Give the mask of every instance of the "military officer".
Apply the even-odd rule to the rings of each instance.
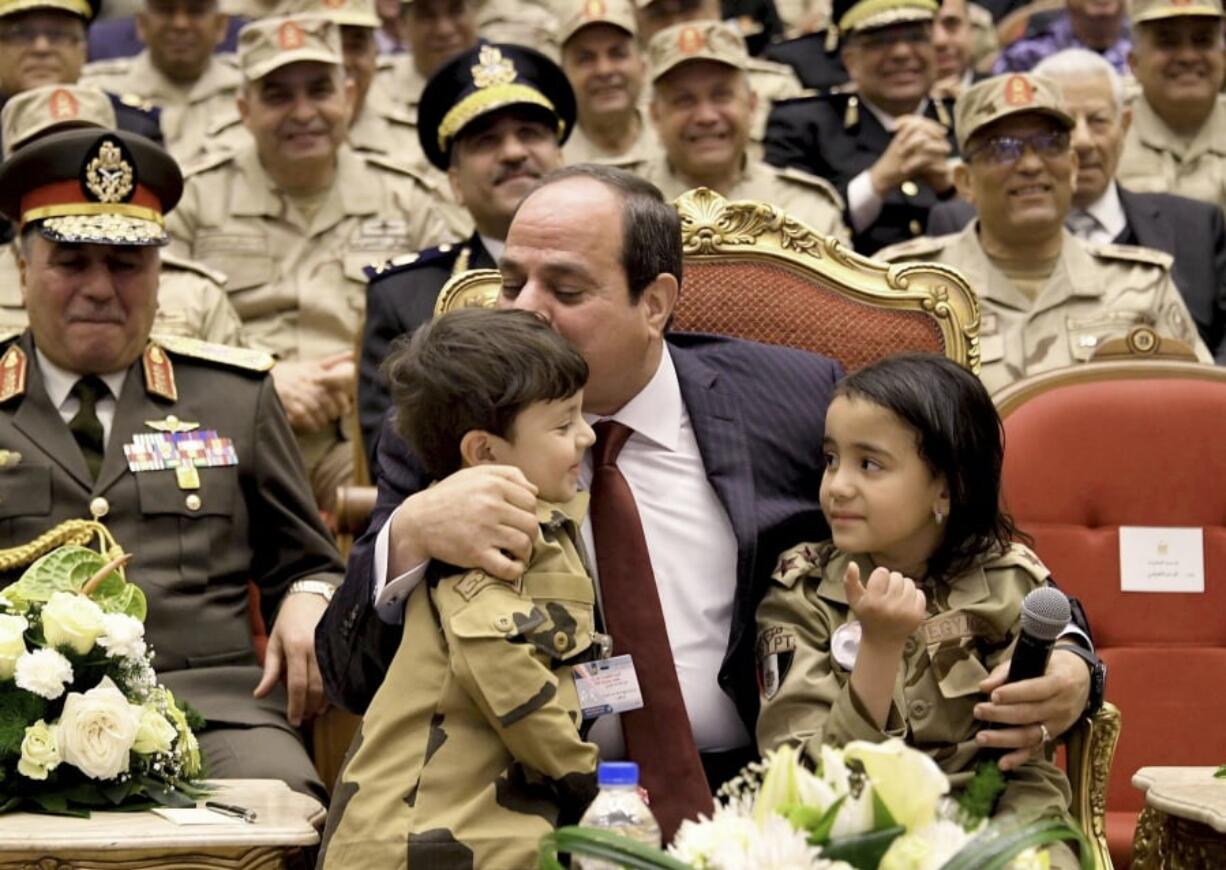
[[[239,122],[236,100],[242,77],[234,65],[213,53],[226,34],[228,17],[219,10],[217,0],[147,0],[135,16],[137,31],[146,48],[136,57],[113,58],[88,64],[82,72],[82,83],[118,93],[134,95],[158,107],[166,147],[181,165],[189,165],[209,151],[217,149],[217,132]]]
[[[167,242],[162,216],[178,201],[183,181],[174,159],[144,138],[127,132],[83,129],[57,133],[25,145],[0,168],[0,210],[20,227],[19,257],[30,327],[0,351],[0,444],[10,459],[0,473],[0,547],[22,545],[68,519],[98,518],[134,557],[126,570],[149,598],[147,634],[164,685],[199,709],[210,724],[199,740],[214,777],[274,777],[319,797],[325,794],[295,727],[323,707],[311,632],[340,578],[341,562],[316,512],[291,432],[267,371],[273,361],[266,354],[178,338],[150,339],[158,288],[158,245]],[[262,676],[257,663],[247,616],[249,581],[256,583],[271,632]],[[288,694],[274,688],[280,677],[287,682]]]
[[[1126,138],[1117,179],[1127,187],[1140,191],[1173,193],[1210,202],[1226,209],[1226,106],[1220,93],[1226,73],[1226,53],[1223,42],[1223,8],[1221,0],[1138,0],[1131,7],[1134,42],[1128,62],[1142,91],[1133,104],[1133,122]]]
[[[168,222],[175,252],[199,260],[228,275],[227,290],[243,322],[248,343],[277,355],[276,386],[298,435],[316,495],[325,509],[334,501],[336,486],[351,478],[353,454],[343,420],[350,412],[355,382],[353,354],[365,310],[365,266],[404,251],[427,247],[453,235],[434,208],[434,191],[407,168],[373,155],[358,155],[344,145],[352,88],[344,82],[337,26],[324,18],[269,18],[247,25],[240,34],[239,56],[246,83],[238,105],[255,142],[244,149],[203,164],[188,175],[183,202]]]
[[[562,146],[576,122],[575,97],[561,69],[544,55],[522,46],[488,44],[457,57],[437,72],[423,94],[420,111],[421,147],[436,167],[448,175],[455,198],[470,214],[477,230],[462,243],[448,244],[393,259],[382,267],[368,270],[367,313],[362,339],[358,390],[359,418],[371,469],[375,468],[376,442],[390,398],[379,370],[394,338],[410,333],[431,318],[439,292],[450,277],[470,269],[496,267],[514,211],[542,175],[562,165]]]
[[[976,206],[978,217],[959,234],[914,240],[878,252],[878,257],[889,261],[930,260],[958,267],[978,294],[983,308],[980,337],[983,380],[989,391],[996,391],[1025,376],[1087,360],[1105,339],[1124,335],[1132,325],[1147,324],[1194,347],[1200,360],[1212,362],[1171,276],[1171,255],[1149,249],[1079,240],[1063,227],[1071,202],[1077,164],[1068,133],[1074,125],[1053,82],[1027,74],[1008,74],[979,82],[960,97],[956,107],[958,141],[966,162],[954,170],[960,195]]]
[[[746,74],[757,100],[751,123],[751,153],[756,157],[761,155],[767,128],[767,120],[773,102],[798,97],[805,92],[791,67],[771,61],[751,57],[746,68]],[[655,34],[664,28],[685,22],[718,21],[723,18],[720,0],[637,0],[639,39],[647,46]]]
[[[155,333],[182,335],[215,343],[241,345],[241,323],[223,288],[226,277],[200,264],[172,256],[162,256]],[[7,101],[0,113],[0,139],[4,144],[4,157],[41,136],[68,128],[91,126],[114,130],[116,126],[114,109],[106,94],[97,89],[78,85],[46,85],[27,90]],[[0,335],[15,335],[25,328],[28,320],[22,298],[16,246],[10,246],[0,256]]]
[[[776,168],[747,155],[750,119],[755,100],[745,74],[748,56],[744,40],[732,26],[717,20],[675,25],[655,34],[648,49],[653,76],[652,116],[665,153],[646,164],[638,173],[659,187],[666,198],[674,198],[692,188],[706,185],[731,200],[755,200],[774,204],[819,233],[849,240],[849,233],[843,221],[843,199],[829,182],[795,168]]]
[[[937,8],[936,0],[837,0],[834,18],[842,39],[841,55],[854,87],[853,91],[788,101],[774,107],[768,128],[765,159],[776,166],[794,166],[832,181],[845,197],[856,250],[870,255],[883,246],[923,234],[931,206],[954,193],[949,165],[954,149],[950,100],[929,96],[936,74],[932,21]]]
[[[408,51],[397,58],[387,77],[386,88],[416,118],[422,92],[427,82],[442,65],[454,57],[476,46],[478,41],[477,0],[402,0],[402,26]]]
[[[567,163],[608,162],[630,169],[659,153],[659,144],[640,104],[647,73],[647,62],[638,42],[633,0],[571,0],[560,30],[562,67],[575,93],[578,110],[576,126],[563,151]]]

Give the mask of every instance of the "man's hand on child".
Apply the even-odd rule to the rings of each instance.
[[[864,641],[901,647],[926,618],[926,598],[911,579],[898,572],[879,567],[872,572],[866,584],[862,584],[858,565],[853,561],[848,567],[843,578],[845,593],[850,607],[862,625]]]

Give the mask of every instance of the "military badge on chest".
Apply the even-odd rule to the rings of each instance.
[[[170,414],[165,420],[146,421],[146,425],[155,431],[134,433],[132,442],[123,446],[130,471],[137,473],[153,471],[173,470],[180,490],[196,490],[200,488],[199,468],[233,466],[238,464],[237,454],[231,438],[219,436],[215,430],[199,430],[199,423],[182,421]]]
[[[766,700],[772,700],[778,692],[793,662],[796,643],[794,634],[782,626],[772,626],[759,634],[755,650],[760,694]]]

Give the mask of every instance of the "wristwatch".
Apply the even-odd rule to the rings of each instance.
[[[1093,717],[1101,708],[1105,698],[1106,665],[1092,652],[1077,644],[1066,643],[1055,646],[1056,650],[1072,653],[1085,661],[1090,670],[1090,689],[1085,710],[1083,712],[1083,717]]]
[[[288,587],[287,594],[304,593],[308,593],[322,596],[326,602],[330,602],[335,592],[335,586],[323,581],[315,580],[299,580],[294,582]]]

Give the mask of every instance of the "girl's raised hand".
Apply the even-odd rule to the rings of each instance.
[[[863,639],[871,643],[902,646],[926,618],[926,597],[911,579],[898,572],[879,567],[873,571],[865,585],[861,583],[859,566],[853,562],[848,565],[843,580],[846,597],[853,612],[863,627]]]

